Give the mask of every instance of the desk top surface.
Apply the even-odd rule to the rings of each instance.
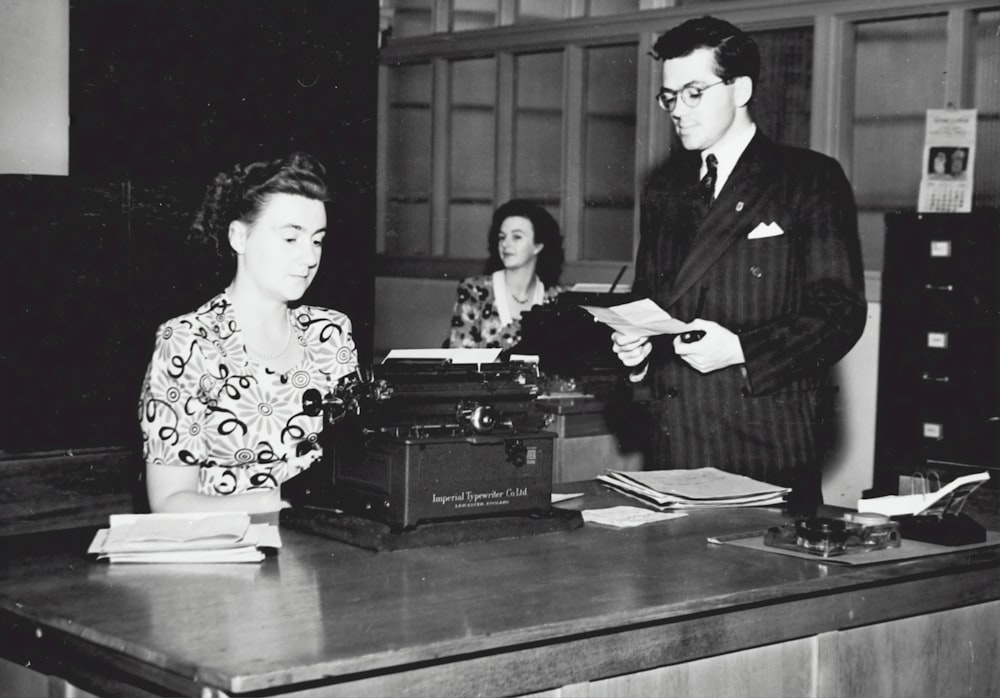
[[[54,630],[177,675],[236,693],[392,668],[599,633],[787,599],[838,594],[915,579],[980,570],[999,581],[1000,549],[994,547],[895,563],[849,567],[708,543],[706,538],[765,528],[784,520],[777,508],[693,512],[683,518],[622,530],[590,525],[573,531],[489,542],[376,553],[284,528],[280,553],[258,565],[111,565],[89,561],[82,552],[23,555],[0,560],[0,611],[39,627]],[[575,507],[628,503],[626,499],[586,482],[559,486],[560,491],[586,491],[586,497],[568,502]]]

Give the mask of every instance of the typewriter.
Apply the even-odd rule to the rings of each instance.
[[[543,376],[571,381],[575,389],[592,395],[603,395],[616,387],[622,373],[622,364],[612,352],[611,329],[597,321],[581,305],[607,307],[634,300],[631,293],[606,293],[568,291],[561,294],[552,302],[537,306],[523,313],[521,319],[521,341],[512,351],[518,354],[537,355]]]
[[[325,396],[316,391],[307,392],[303,407],[308,414],[325,413],[326,431],[332,431],[335,452],[332,485],[323,491],[324,504],[401,530],[415,527],[418,523],[476,517],[549,512],[551,502],[554,433],[543,430],[545,416],[534,408],[539,384],[538,365],[527,360],[467,365],[440,359],[391,360],[341,380],[336,389]]]

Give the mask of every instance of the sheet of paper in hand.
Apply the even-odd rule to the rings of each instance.
[[[688,324],[673,317],[649,298],[639,300],[606,308],[593,306],[580,306],[597,320],[609,326],[614,330],[631,336],[640,337],[668,334],[681,334],[690,329]]]

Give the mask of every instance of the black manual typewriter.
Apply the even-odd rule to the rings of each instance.
[[[633,300],[630,293],[592,293],[568,291],[561,294],[552,302],[536,306],[521,314],[521,340],[511,353],[538,356],[540,369],[545,376],[552,377],[571,378],[579,391],[591,394],[600,395],[613,389],[619,381],[623,366],[612,350],[611,329],[595,320],[581,305],[608,307]]]
[[[555,434],[543,430],[545,416],[534,408],[540,379],[537,364],[525,361],[479,364],[460,364],[441,359],[391,360],[342,380],[329,395],[307,390],[303,409],[313,415],[324,412],[335,450],[332,483],[319,491],[323,504],[403,530],[424,522],[485,516],[548,512],[551,504],[553,445]]]

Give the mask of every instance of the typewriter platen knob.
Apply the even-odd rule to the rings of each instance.
[[[471,430],[476,433],[482,434],[491,432],[497,424],[498,414],[496,408],[490,405],[463,402],[458,405],[457,412],[457,417],[460,425]]]
[[[475,431],[482,433],[489,432],[496,426],[497,420],[497,412],[494,407],[487,405],[480,405],[473,410],[470,419],[470,423]]]

